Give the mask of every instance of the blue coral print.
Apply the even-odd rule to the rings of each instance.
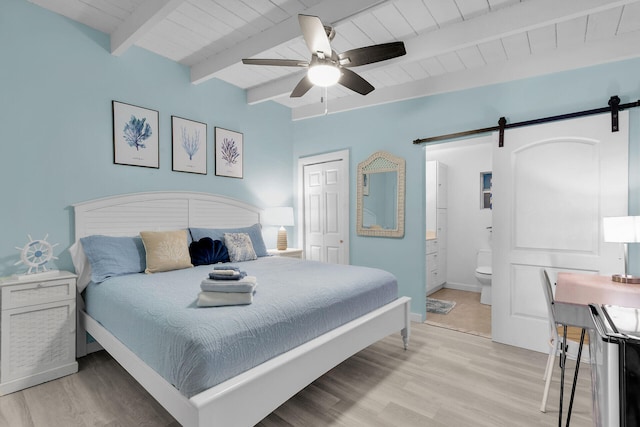
[[[133,115],[132,116],[128,123],[125,125],[123,130],[124,134],[123,136],[130,147],[135,147],[138,152],[140,148],[147,148],[143,141],[149,138],[152,134],[151,126],[146,122],[146,118],[138,119]]]
[[[193,156],[197,153],[200,147],[200,133],[197,129],[194,133],[193,136],[188,134],[187,127],[181,127],[182,135],[182,147],[185,151],[189,157],[189,160],[193,160]]]

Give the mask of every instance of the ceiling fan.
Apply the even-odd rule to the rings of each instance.
[[[350,68],[395,58],[406,54],[404,43],[400,41],[380,44],[354,49],[338,54],[331,48],[330,41],[335,37],[335,30],[329,26],[324,26],[318,17],[300,14],[298,18],[304,39],[311,53],[311,61],[284,59],[242,59],[243,64],[254,65],[283,66],[294,67],[307,67],[308,71],[304,78],[298,83],[289,97],[301,97],[315,85],[325,87],[338,83],[364,96],[374,90],[373,86],[358,74],[350,70]]]

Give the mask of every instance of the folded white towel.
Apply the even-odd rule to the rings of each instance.
[[[251,304],[253,299],[253,293],[243,293],[207,292],[203,292],[205,291],[199,293],[197,303],[198,307],[208,307]]]
[[[256,276],[247,275],[242,278],[238,280],[217,280],[209,278],[205,278],[202,283],[228,284],[232,283],[237,284],[248,284],[253,285],[257,283],[257,279]]]
[[[247,276],[252,278],[248,281],[243,279],[238,281],[222,280],[204,279],[201,283],[201,290],[208,292],[224,292],[228,293],[233,292],[254,292],[257,282],[253,276]]]
[[[222,269],[216,269],[215,271],[214,269],[215,274],[229,276],[239,276],[240,274],[241,273],[237,270],[230,269],[226,270]]]

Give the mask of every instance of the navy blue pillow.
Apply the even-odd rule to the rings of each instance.
[[[189,252],[191,257],[191,261],[194,266],[214,264],[220,262],[228,262],[230,261],[227,249],[220,240],[214,240],[209,237],[205,237],[197,241],[192,242],[189,247]]]

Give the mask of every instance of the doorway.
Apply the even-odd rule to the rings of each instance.
[[[304,249],[305,259],[338,264],[349,264],[349,153],[346,149],[341,151],[302,158],[298,160],[298,183],[299,193],[298,197],[300,233],[300,244]]]
[[[605,114],[506,130],[504,147],[499,148],[496,135],[489,136],[491,151],[491,167],[493,180],[491,204],[492,296],[491,300],[492,340],[543,352],[548,350],[548,324],[546,307],[540,281],[540,268],[547,268],[554,274],[560,271],[578,271],[606,275],[622,270],[617,246],[603,243],[602,217],[627,215],[628,181],[628,112],[624,111],[619,114],[619,132],[611,132],[611,115]],[[456,288],[454,273],[459,270],[453,260],[452,215],[448,212],[447,275],[444,288]],[[444,150],[459,144],[468,144],[470,140],[444,144]],[[458,192],[449,178],[449,193]],[[452,202],[449,196],[447,206],[452,211]]]
[[[425,147],[426,175],[426,275],[427,279],[426,288],[427,297],[456,304],[446,314],[436,308],[435,312],[427,312],[426,319],[428,323],[485,337],[491,337],[491,305],[480,304],[481,286],[475,275],[479,250],[488,253],[491,249],[492,218],[491,205],[484,202],[490,190],[484,184],[485,178],[492,170],[492,139],[491,135],[482,137],[433,145]]]

